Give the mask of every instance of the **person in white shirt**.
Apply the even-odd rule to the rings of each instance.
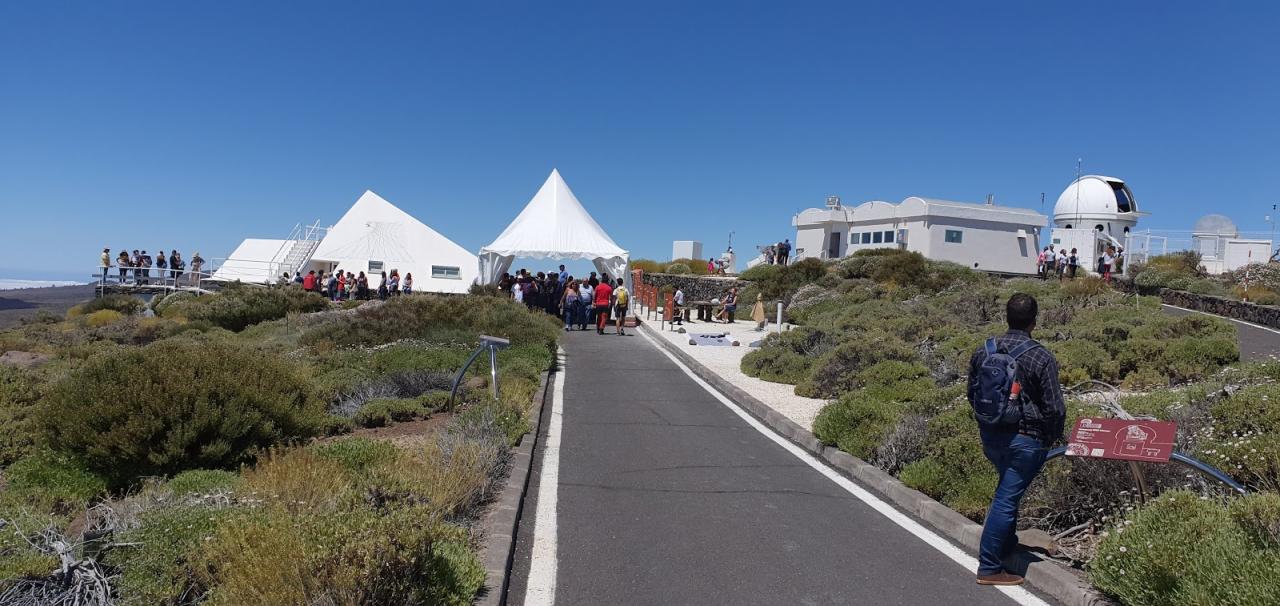
[[[1114,255],[1115,251],[1114,247],[1108,246],[1101,260],[1103,278],[1106,283],[1110,284],[1112,268],[1115,261]]]
[[[579,299],[581,302],[578,318],[580,330],[585,330],[590,318],[590,311],[593,307],[592,303],[594,299],[594,289],[587,279],[579,283]]]
[[[1068,259],[1065,248],[1062,248],[1057,251],[1055,269],[1056,267],[1057,276],[1060,281],[1064,279],[1067,267]]]
[[[518,282],[513,285],[512,290],[514,300],[519,303],[523,303],[524,299],[523,294],[523,286]]]
[[[685,296],[682,290],[678,286],[673,295],[673,324],[679,325],[683,325],[683,312],[685,305]]]

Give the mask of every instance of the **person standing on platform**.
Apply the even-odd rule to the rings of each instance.
[[[128,278],[129,268],[131,267],[131,263],[129,255],[125,250],[121,250],[117,258],[117,264],[119,273],[118,280],[120,284],[124,284]]]
[[[607,282],[602,282],[594,288],[594,309],[596,317],[597,334],[604,335],[604,328],[607,324],[609,317],[609,310],[612,300],[612,288]]]
[[[100,256],[101,276],[101,281],[104,285],[106,283],[108,271],[111,266],[111,259],[109,251],[109,248],[104,248]]]

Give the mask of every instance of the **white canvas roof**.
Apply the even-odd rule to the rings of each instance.
[[[398,270],[402,278],[409,273],[413,273],[414,289],[418,291],[457,293],[466,292],[475,280],[477,268],[476,256],[371,191],[366,191],[328,232],[311,257],[311,266],[321,263],[335,264],[336,268],[357,273],[365,271],[373,288],[378,285],[380,271]]]
[[[211,278],[215,280],[228,281],[241,281],[247,283],[270,283],[276,279],[278,268],[292,245],[292,241],[285,239],[261,239],[252,238],[244,240],[216,270]]]
[[[480,250],[482,280],[490,284],[495,283],[508,268],[515,257],[542,259],[550,258],[592,260],[600,271],[616,277],[626,277],[629,254],[617,244],[590,215],[572,192],[558,171],[554,169],[538,191],[514,220],[493,242]]]

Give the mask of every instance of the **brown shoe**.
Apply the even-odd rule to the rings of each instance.
[[[1024,580],[1022,576],[1004,572],[988,575],[978,575],[976,579],[978,585],[999,586],[1014,586],[1023,584]]]

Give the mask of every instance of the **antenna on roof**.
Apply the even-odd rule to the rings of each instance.
[[[986,201],[986,205],[990,206],[995,204],[994,203],[994,194],[989,193],[987,196]]]
[[[1041,209],[1042,211],[1044,207],[1045,197],[1045,192],[1041,192]]]
[[[841,200],[839,196],[835,195],[829,195],[826,199],[826,207],[833,209],[839,209],[841,205]]]
[[[1076,179],[1075,183],[1076,187],[1076,194],[1075,215],[1074,220],[1078,221],[1079,219],[1080,184],[1082,165],[1082,158],[1078,158],[1077,163]]]

